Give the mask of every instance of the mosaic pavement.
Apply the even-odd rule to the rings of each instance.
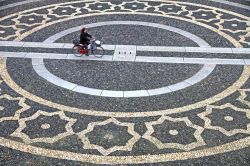
[[[0,160],[1,165],[140,165],[250,165],[250,6],[250,2],[244,1],[191,0],[187,1],[149,0],[86,0],[70,1],[60,0],[54,1],[42,0],[8,1],[2,0],[0,8]],[[78,38],[80,29],[84,24],[98,40],[104,41],[105,54],[101,59],[90,56],[76,57],[71,53],[72,41]]]

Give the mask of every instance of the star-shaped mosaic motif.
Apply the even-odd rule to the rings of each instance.
[[[21,113],[24,112],[30,108],[30,106],[25,103],[25,100],[27,100],[23,97],[13,97],[7,94],[4,94],[0,96],[0,99],[1,101],[6,100],[11,102],[4,102],[5,104],[9,104],[13,102],[17,104],[15,105],[19,105],[18,106],[17,110],[14,110],[6,109],[4,105],[0,105],[0,110],[2,115],[3,114],[0,119],[0,122],[11,120],[18,120],[20,116]],[[10,106],[13,107],[13,104]]]
[[[147,132],[143,135],[143,137],[151,142],[155,145],[160,149],[165,149],[169,148],[174,149],[179,149],[187,151],[191,150],[197,147],[206,145],[201,135],[204,129],[201,127],[193,124],[187,117],[179,118],[174,118],[166,116],[162,116],[162,117],[157,120],[158,121],[146,122],[145,124],[147,128]],[[185,131],[189,130],[189,132]]]
[[[91,3],[86,3],[86,4],[85,8],[90,12],[104,12],[114,10],[114,6],[116,6],[110,2],[99,2],[95,3],[97,2],[93,2]]]
[[[134,125],[135,124],[131,123],[120,122],[114,118],[111,118],[104,121],[99,122],[95,122],[89,123],[87,129],[83,130],[82,132],[78,133],[79,138],[81,139],[84,145],[83,148],[86,149],[94,149],[98,150],[101,154],[106,155],[108,155],[113,152],[118,151],[131,151],[133,147],[134,144],[140,139],[140,135],[134,131]],[[113,139],[117,139],[124,140],[122,146],[120,141],[112,141],[116,143],[108,147],[101,143],[101,142],[105,142],[107,143]],[[94,141],[90,139],[96,138],[92,135],[101,135],[98,142],[97,143],[93,143]],[[113,129],[117,127],[117,130]],[[128,135],[125,137],[123,136]],[[106,133],[104,134],[101,133]]]
[[[145,11],[150,7],[147,2],[142,2],[135,0],[136,1],[126,2],[121,3],[123,4],[117,5],[121,7],[121,10],[128,10],[132,12]]]
[[[39,110],[35,113],[35,114],[29,117],[20,119],[18,120],[19,124],[19,127],[10,135],[13,137],[18,137],[20,138],[27,144],[35,143],[36,142],[53,143],[63,138],[74,134],[74,132],[72,128],[72,126],[76,121],[77,120],[68,117],[62,112],[53,112],[51,113]],[[63,131],[60,131],[56,128],[59,126],[64,126],[64,127]],[[35,135],[29,136],[28,133],[32,133],[33,135],[35,132]],[[59,123],[64,125],[58,125]]]
[[[50,20],[50,18],[48,18],[46,14],[28,13],[30,14],[23,14],[17,15],[19,16],[11,20],[15,21],[16,25],[24,25],[30,27],[35,25],[39,25],[44,24]]]
[[[184,8],[186,8],[186,6],[182,6],[178,4],[162,4],[158,6],[157,6],[155,11],[158,11],[163,14],[174,14],[178,15],[182,13],[183,12],[188,11]]]
[[[14,25],[7,26],[3,25],[0,25],[0,40],[7,40],[13,37],[17,37],[21,34],[19,33],[24,29],[18,28]]]
[[[219,106],[208,105],[206,108],[206,111],[199,114],[197,115],[206,122],[204,127],[207,129],[217,130],[226,135],[227,136],[232,136],[239,133],[243,133],[250,134],[250,109],[245,109],[239,108],[229,103]]]
[[[52,8],[46,10],[50,11],[47,13],[50,15],[52,15],[58,17],[72,17],[76,15],[81,13],[81,8],[75,7],[71,5],[66,5],[68,6],[56,6]]]
[[[218,23],[214,23],[219,27],[219,30],[222,30],[227,31],[233,33],[243,32],[247,32],[248,29],[249,31],[250,26],[249,19],[248,21],[239,19],[238,18],[235,18],[231,19],[221,19]]]
[[[214,20],[220,20],[222,15],[223,14],[221,14],[215,10],[205,9],[200,9],[193,11],[189,11],[189,14],[187,16],[191,18],[193,20],[208,22],[210,22]]]

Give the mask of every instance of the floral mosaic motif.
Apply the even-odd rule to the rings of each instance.
[[[124,2],[121,4],[117,6],[120,6],[121,10],[128,10],[132,12],[144,11],[148,11],[146,10],[151,7],[147,2],[140,2],[136,0],[129,2]]]
[[[250,107],[250,89],[239,89],[240,94],[241,94],[237,100],[238,100],[243,103],[247,105],[248,105],[249,109]]]
[[[179,15],[180,14],[183,12],[187,11],[186,8],[186,6],[183,6],[182,4],[182,6],[178,4],[161,4],[157,6],[156,7],[155,11],[160,12],[162,14],[175,14]]]
[[[18,137],[22,139],[24,143],[29,144],[37,142],[52,143],[53,143],[63,138],[74,134],[74,132],[72,128],[72,126],[76,121],[77,120],[68,117],[62,112],[54,112],[50,113],[39,110],[35,113],[35,114],[29,117],[20,119],[18,120],[19,124],[19,127],[10,135],[13,137]],[[29,122],[34,122],[42,116],[44,116],[49,119],[50,118],[51,118],[54,116],[59,116],[61,121],[66,121],[65,126],[65,131],[62,133],[55,133],[57,132],[56,128],[53,133],[54,134],[56,134],[54,136],[44,137],[34,138],[30,138],[30,136],[23,132],[24,130],[28,128],[32,128],[34,126],[28,126]],[[51,126],[57,126],[58,122],[59,121],[54,121],[52,125],[52,122],[48,123],[47,124],[47,120],[45,123],[41,124],[39,131],[36,132],[43,132],[49,129],[50,129]]]
[[[208,105],[205,112],[198,114],[199,117],[205,121],[205,125],[204,128],[208,129],[217,130],[227,136],[232,136],[236,134],[241,133],[250,134],[250,109],[245,109],[239,108],[229,103],[219,106]],[[216,116],[216,119],[211,116]],[[243,128],[238,128],[239,126]],[[220,120],[215,120],[218,119]]]
[[[189,14],[186,16],[188,16],[193,20],[201,21],[210,22],[214,20],[220,20],[222,15],[222,14],[219,13],[215,10],[214,10],[199,9],[194,11],[189,11]]]
[[[201,127],[193,124],[187,117],[179,118],[173,118],[166,116],[162,116],[162,117],[157,120],[158,121],[146,122],[145,124],[147,128],[147,132],[143,135],[143,137],[151,142],[160,149],[179,149],[187,151],[189,151],[200,146],[202,146],[206,145],[201,135],[204,129]],[[172,138],[171,142],[164,142],[156,135],[155,134],[157,131],[158,126],[164,124],[162,123],[167,122],[173,126],[177,125],[184,122],[185,126],[182,125],[182,128],[174,128],[167,131],[163,133],[161,133],[162,137],[170,137]],[[174,142],[179,139],[174,139],[180,137],[179,134],[186,130],[190,130],[190,128],[193,132],[192,131],[189,137],[193,137],[196,141],[196,142],[187,143],[182,143]]]
[[[41,14],[33,13],[29,13],[31,14],[26,14],[18,15],[18,17],[11,19],[16,22],[14,23],[17,25],[24,25],[30,27],[35,25],[39,25],[44,24],[50,20],[50,18],[48,18],[46,14]]]
[[[27,100],[23,97],[13,97],[7,94],[4,94],[0,96],[0,100],[5,99],[9,100],[10,101],[14,101],[18,103],[19,107],[19,109],[18,110],[14,110],[14,114],[9,116],[5,116],[0,118],[0,122],[12,120],[18,120],[20,116],[21,113],[24,112],[30,108],[30,106],[25,103],[25,100]],[[0,105],[0,111],[4,111],[5,109],[6,108],[2,105]],[[11,110],[7,110],[5,111],[9,111]]]
[[[14,25],[7,26],[1,25],[0,26],[0,40],[7,40],[11,38],[12,37],[18,37],[18,36],[22,34],[20,32],[24,29],[18,28]]]
[[[110,2],[99,2],[95,3],[97,2],[94,2],[90,3],[86,3],[86,6],[83,8],[85,8],[90,12],[104,12],[112,10],[114,10],[114,6],[116,5],[114,5]]]
[[[116,118],[111,118],[104,121],[98,122],[93,122],[89,123],[87,129],[86,129],[81,132],[80,132],[77,134],[82,141],[84,145],[83,146],[84,149],[94,149],[98,150],[101,154],[106,155],[108,155],[113,152],[118,151],[131,151],[133,147],[134,144],[140,139],[140,135],[136,132],[134,130],[134,125],[133,123],[129,123],[121,122],[115,119]],[[92,143],[92,142],[88,137],[87,135],[91,133],[93,133],[97,135],[100,134],[95,132],[97,126],[98,127],[102,127],[106,130],[104,127],[110,124],[120,127],[125,127],[127,128],[127,132],[125,134],[130,135],[125,145],[115,145],[109,148],[106,148],[100,145]],[[105,134],[101,141],[105,141],[107,139],[118,139],[115,137],[123,137],[124,134],[122,133],[121,133],[117,135],[116,136],[111,133],[108,131],[107,130],[107,134]]]
[[[218,23],[214,23],[219,27],[219,30],[222,30],[227,31],[233,33],[243,32],[247,32],[247,28],[249,30],[250,23],[249,22],[250,20],[246,21],[247,20],[241,20],[237,18],[232,18],[234,19],[221,19]]]
[[[71,6],[73,5],[68,5],[66,6],[55,6],[54,8],[46,9],[48,10],[48,14],[51,15],[58,17],[63,17],[74,16],[81,13],[81,8],[75,7]]]

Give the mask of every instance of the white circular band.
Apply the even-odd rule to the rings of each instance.
[[[63,88],[68,89],[80,93],[97,96],[112,97],[144,97],[148,96],[159,95],[168,93],[186,88],[195,84],[206,78],[214,69],[216,65],[204,65],[196,74],[189,78],[183,81],[167,86],[159,88],[153,89],[144,90],[124,91],[117,91],[97,89],[86,87],[69,82],[62,79],[54,75],[47,70],[43,62],[43,59],[32,59],[33,67],[37,74],[45,79],[50,82],[54,84]],[[186,37],[197,43],[201,47],[211,47],[207,42],[195,35],[177,28],[161,24],[147,22],[135,21],[107,21],[105,22],[101,22],[84,25],[89,28],[101,26],[114,25],[139,25],[153,27],[162,29],[174,32]],[[56,34],[43,41],[47,43],[52,43],[58,39],[64,36],[69,34],[80,30],[82,26],[71,28]]]

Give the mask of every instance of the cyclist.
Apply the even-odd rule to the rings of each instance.
[[[80,44],[82,44],[87,50],[88,48],[89,43],[90,45],[90,40],[93,39],[91,35],[87,33],[87,28],[83,27],[85,28],[82,28],[80,36]]]

